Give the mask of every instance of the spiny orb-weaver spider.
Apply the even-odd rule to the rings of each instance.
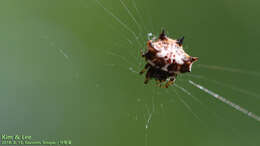
[[[144,68],[140,73],[141,74],[145,73],[146,71],[146,78],[144,82],[146,85],[150,79],[155,79],[160,87],[164,87],[167,88],[174,83],[175,80],[177,76],[177,74],[188,72],[190,73],[193,62],[197,61],[199,57],[192,57],[187,54],[183,49],[183,43],[184,37],[180,38],[181,39],[174,40],[166,36],[165,31],[163,30],[157,39],[154,39],[148,40],[147,45],[148,50],[144,54],[142,51],[142,57],[144,57],[147,63]],[[162,86],[161,82],[165,82],[167,83],[163,86]]]

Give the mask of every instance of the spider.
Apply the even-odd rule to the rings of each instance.
[[[161,87],[167,88],[174,83],[178,74],[182,73],[191,72],[191,68],[193,63],[198,60],[198,57],[192,57],[187,54],[183,49],[183,43],[184,37],[181,38],[176,40],[167,37],[164,30],[162,30],[162,31],[158,38],[156,39],[148,40],[147,45],[148,50],[144,53],[142,51],[142,57],[144,57],[147,63],[144,68],[140,73],[141,74],[145,73],[146,71],[146,78],[144,82],[146,85],[150,79],[155,79],[158,85]],[[164,86],[162,86],[162,82],[166,82]]]

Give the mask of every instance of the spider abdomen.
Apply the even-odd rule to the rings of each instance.
[[[146,84],[150,78],[154,78],[156,80],[161,81],[159,82],[169,79],[173,82],[178,74],[181,73],[190,72],[191,70],[192,63],[198,60],[198,58],[189,56],[183,49],[183,36],[181,39],[175,40],[167,37],[163,31],[160,35],[157,40],[149,40],[147,43],[148,51],[142,56],[146,58],[147,64],[145,68],[145,69],[149,68],[146,75],[146,82],[145,80]],[[143,70],[141,73],[145,72]]]

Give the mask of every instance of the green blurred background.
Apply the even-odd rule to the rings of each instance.
[[[173,0],[152,1],[144,0],[117,0],[73,0],[1,0],[0,5],[0,94],[0,134],[14,135],[18,133],[31,136],[35,139],[72,139],[72,146],[173,146],[260,146],[260,123],[231,108],[189,84],[188,79],[198,83],[255,113],[260,114],[260,96],[259,85],[260,77],[259,60],[260,12],[260,2],[253,0],[224,0],[214,1],[200,0],[196,1],[190,0],[177,1]],[[165,89],[157,88],[153,82],[147,85],[143,85],[144,77],[137,74],[143,67],[144,62],[140,55],[140,49],[145,47],[147,39],[147,33],[159,34],[162,28],[166,28],[168,36],[175,38],[185,35],[184,47],[189,54],[199,57],[199,61],[194,64],[192,72],[179,76],[176,83],[190,92],[192,96],[188,95],[176,87]],[[201,101],[196,101],[194,97]]]

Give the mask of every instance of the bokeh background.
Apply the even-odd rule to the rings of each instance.
[[[164,0],[160,1],[138,0],[76,0],[72,1],[64,0],[1,0],[0,5],[0,111],[0,134],[7,134],[12,135],[19,134],[30,135],[35,139],[72,139],[72,146],[156,146],[160,145],[167,146],[173,145],[186,146],[260,146],[260,123],[237,111],[188,83],[188,79],[194,81],[255,113],[260,115],[260,93],[259,89],[260,73],[259,64],[260,8],[260,2],[253,0],[220,0],[216,1],[198,0]],[[144,61],[140,56],[140,50],[145,48],[148,33],[159,34],[162,28],[166,28],[168,36],[175,38],[185,36],[184,48],[190,55],[199,57],[199,61],[194,64],[191,73],[182,75],[178,77],[176,84],[192,94],[192,97],[175,86],[167,89],[158,88],[152,80],[148,85],[143,85],[144,77],[137,74],[143,67]]]

